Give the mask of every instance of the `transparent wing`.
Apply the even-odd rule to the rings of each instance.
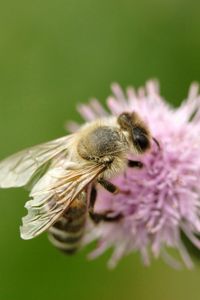
[[[25,206],[29,213],[22,219],[21,236],[24,239],[31,239],[38,235],[50,227],[67,209],[71,203],[89,183],[103,171],[105,167],[99,165],[91,166],[86,164],[80,167],[77,163],[69,163],[67,168],[58,167],[49,170],[37,183],[34,187],[30,195],[32,199],[27,202]]]
[[[63,151],[67,150],[69,144],[72,139],[73,135],[69,135],[40,145],[35,146],[31,148],[24,150],[9,157],[0,162],[0,188],[17,187],[23,186],[27,184],[31,178],[33,174],[37,171],[48,162],[57,155]]]

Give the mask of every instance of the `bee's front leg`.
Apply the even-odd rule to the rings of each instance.
[[[105,189],[111,193],[116,194],[120,191],[119,188],[112,183],[106,180],[107,179],[100,178],[99,180],[98,178],[98,183],[102,185]]]
[[[137,168],[141,169],[143,167],[143,163],[139,161],[132,160],[128,160],[128,167],[133,168]]]
[[[96,200],[97,192],[95,187],[93,185],[90,193],[89,210],[89,214],[94,223],[97,224],[102,221],[109,222],[115,222],[119,220],[124,216],[120,213],[113,215],[112,216],[113,212],[111,211],[107,211],[104,213],[95,213],[94,211],[94,207]]]

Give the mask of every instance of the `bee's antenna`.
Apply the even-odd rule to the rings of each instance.
[[[161,148],[161,147],[157,139],[153,137],[152,138],[152,139],[156,144],[160,152]]]

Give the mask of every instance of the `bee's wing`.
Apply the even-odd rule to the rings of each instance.
[[[60,167],[50,169],[37,183],[32,190],[30,195],[32,199],[27,202],[25,206],[29,212],[22,220],[23,225],[20,229],[22,239],[30,239],[38,235],[50,227],[67,209],[72,202],[90,182],[102,172],[105,167],[100,165],[90,165],[88,164],[81,166],[76,163],[69,163],[67,169]]]
[[[73,136],[74,135],[70,135],[39,145],[35,146],[31,148],[24,150],[9,157],[0,162],[0,188],[17,187],[23,186],[27,184],[36,171],[37,171],[54,157],[63,151],[67,150],[69,144]]]

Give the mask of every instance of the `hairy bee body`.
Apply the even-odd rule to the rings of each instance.
[[[77,251],[80,246],[81,240],[83,236],[84,232],[87,215],[87,200],[86,193],[82,192],[72,203],[69,208],[55,224],[49,228],[49,239],[52,244],[57,248],[63,252],[67,254],[73,254]]]
[[[31,189],[29,196],[30,198],[25,205],[28,212],[26,216],[22,218],[22,225],[20,228],[21,237],[26,240],[34,238],[43,232],[48,230],[50,241],[58,248],[67,253],[73,253],[78,249],[84,232],[86,219],[88,214],[92,217],[93,221],[98,222],[101,220],[110,221],[114,220],[109,215],[101,216],[94,212],[95,193],[88,194],[88,189],[90,185],[95,186],[97,182],[108,191],[115,194],[119,191],[118,187],[108,181],[126,168],[127,163],[131,166],[141,167],[141,162],[135,161],[130,162],[128,158],[129,153],[137,155],[145,153],[151,146],[152,139],[158,144],[158,142],[152,137],[148,128],[137,113],[133,112],[124,112],[117,116],[112,116],[92,121],[82,126],[76,133],[39,145],[26,149],[7,158],[0,162],[0,188],[17,187],[25,186]],[[115,217],[115,220],[120,219]]]

